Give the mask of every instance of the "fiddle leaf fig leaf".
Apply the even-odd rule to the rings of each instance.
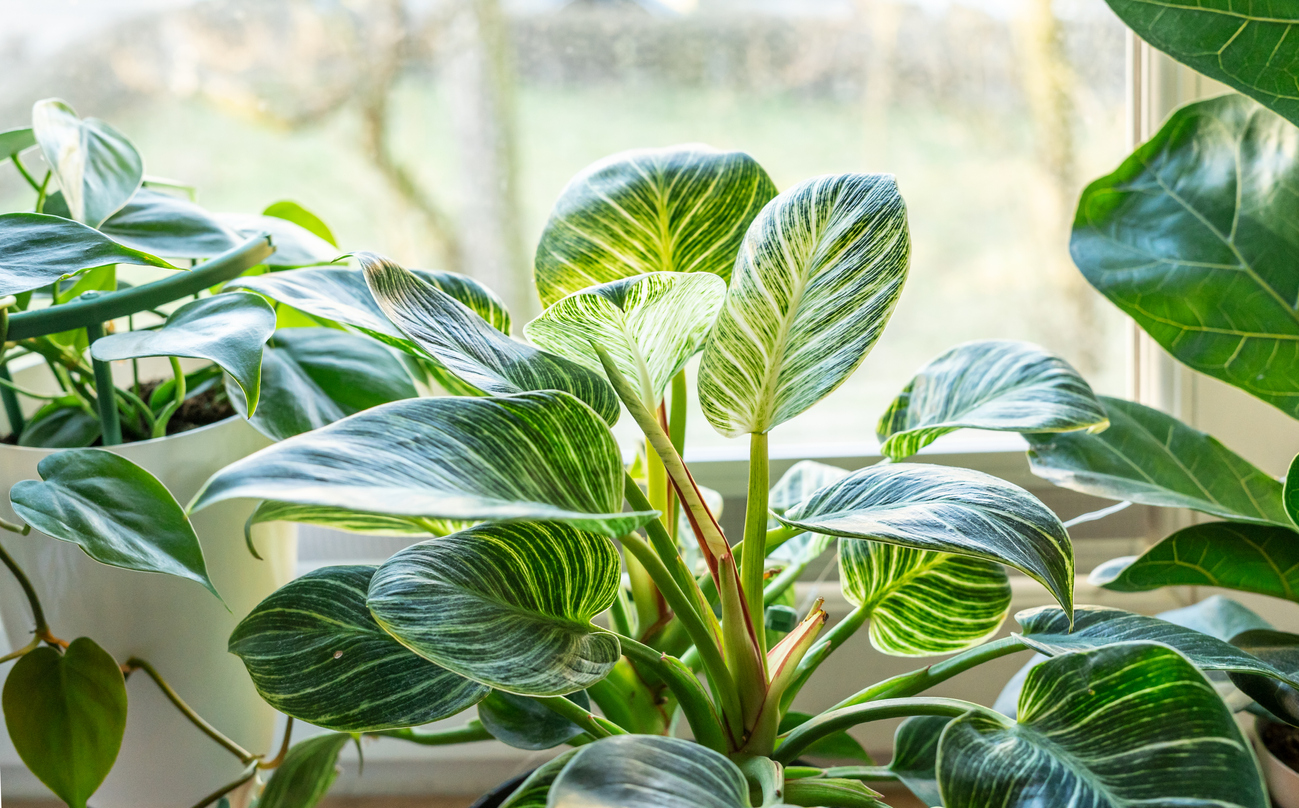
[[[342,750],[353,738],[350,734],[331,733],[304,740],[294,745],[280,766],[275,769],[257,802],[258,808],[313,808],[321,802],[338,775],[337,760]]]
[[[532,698],[497,690],[491,692],[477,707],[479,719],[487,731],[496,739],[515,748],[530,750],[550,749],[571,740],[585,731],[581,728]],[[589,709],[590,701],[585,691],[579,690],[564,696],[585,709]]]
[[[92,118],[83,120],[62,100],[46,99],[36,103],[32,110],[33,131],[44,157],[57,179],[71,219],[96,227],[125,205],[140,187],[143,177],[143,164],[139,154],[126,137],[103,121]]]
[[[995,634],[1010,611],[1011,587],[1003,566],[986,560],[869,541],[841,539],[839,545],[841,585],[846,600],[870,611],[870,641],[877,650],[895,656],[932,656],[956,652],[977,646]]]
[[[244,240],[198,205],[166,193],[142,188],[121,208],[100,225],[100,230],[125,246],[152,254],[182,258],[211,258],[238,246]],[[55,213],[48,200],[43,212]]]
[[[1147,643],[1121,643],[1089,651],[1064,654],[1042,663],[1029,672],[1019,703],[1018,722],[989,713],[973,712],[953,720],[940,737],[938,763],[939,788],[945,805],[966,808],[1028,808],[1032,806],[1073,804],[1107,808],[1147,805],[1214,806],[1218,808],[1265,808],[1268,804],[1262,780],[1248,744],[1221,699],[1199,671],[1172,648]],[[1085,725],[1106,731],[1083,731]]]
[[[763,433],[805,411],[835,389],[856,369],[878,339],[893,310],[906,277],[910,253],[905,207],[892,175],[843,174],[812,179],[781,193],[765,207],[747,231],[721,313],[704,349],[699,376],[699,400],[705,416],[719,432],[731,438],[746,433]]]
[[[1228,675],[1235,686],[1281,720],[1293,726],[1299,726],[1299,688],[1293,683],[1299,675],[1299,635],[1263,628],[1244,631],[1231,639],[1231,644],[1287,675],[1286,681],[1273,676],[1236,671],[1230,671]]]
[[[926,806],[943,806],[937,782],[937,766],[939,742],[943,731],[952,720],[947,716],[913,716],[904,720],[895,733],[893,758],[887,768]]]
[[[1287,513],[1293,525],[1299,530],[1299,454],[1290,463],[1283,489],[1283,498]]]
[[[229,639],[229,650],[243,661],[259,693],[273,708],[298,719],[339,732],[358,732],[417,726],[454,715],[484,699],[490,689],[460,676],[408,650],[375,622],[365,603],[375,566],[334,566],[318,569],[289,583],[265,599],[236,628]]]
[[[317,216],[298,203],[290,200],[281,200],[270,205],[262,212],[263,216],[279,218],[291,222],[321,239],[336,248],[338,243],[328,226]]]
[[[36,468],[43,480],[23,480],[11,487],[10,497],[14,512],[35,529],[51,537],[79,545],[87,555],[101,563],[125,569],[167,574],[195,581],[220,598],[209,577],[199,539],[179,503],[156,477],[124,457],[105,450],[85,448],[61,451],[44,457]]]
[[[582,746],[550,787],[549,808],[587,808],[607,805],[622,808],[749,808],[749,789],[741,770],[725,756],[701,745],[677,738],[641,735],[616,735]]]
[[[155,356],[199,358],[214,362],[236,381],[244,395],[250,413],[255,412],[259,395],[263,347],[275,330],[275,312],[261,296],[245,292],[231,292],[189,301],[171,313],[159,329],[123,332],[102,337],[90,345],[91,356],[103,362]]]
[[[877,427],[882,453],[896,461],[911,455],[943,435],[963,428],[1030,433],[1069,432],[1084,429],[1099,431],[1107,424],[1105,412],[1088,384],[1067,362],[1031,343],[1009,340],[985,340],[958,345],[924,366],[892,403]]]
[[[124,737],[127,714],[127,695],[122,672],[116,661],[88,637],[74,640],[63,654],[51,647],[40,647],[22,656],[6,678],[3,690],[3,711],[9,734],[19,755],[30,771],[71,808],[83,808],[111,771]]]
[[[36,139],[32,128],[17,128],[0,132],[0,163],[12,156],[36,145]]]
[[[0,297],[34,290],[87,269],[112,264],[128,264],[178,269],[161,258],[131,248],[86,225],[61,217],[37,213],[0,213]]]
[[[535,260],[535,281],[543,304],[548,307],[565,296],[593,286],[653,272],[707,272],[728,280],[746,229],[777,189],[760,165],[747,154],[695,144],[620,152],[592,165],[573,178],[560,194],[541,236]]]
[[[1225,96],[1184,106],[1172,114],[1161,130],[1109,175],[1093,182],[1083,193],[1073,226],[1071,255],[1089,282],[1134,320],[1177,359],[1196,370],[1236,386],[1298,418],[1299,411],[1299,314],[1295,302],[1299,283],[1299,238],[1289,226],[1299,213],[1299,128],[1244,97]],[[1170,4],[1148,5],[1161,16]]]
[[[562,390],[587,403],[611,425],[618,419],[619,407],[617,395],[602,376],[574,362],[540,351],[497,331],[467,306],[396,264],[367,252],[356,255],[364,268],[366,283],[383,312],[401,331],[463,383],[486,394],[505,395],[535,390]]]
[[[621,567],[617,550],[608,538],[580,531],[562,523],[531,522],[479,526],[459,533],[417,544],[394,555],[380,567],[369,587],[368,608],[382,627],[416,653],[459,674],[495,688],[522,695],[560,695],[582,689],[603,679],[621,656],[618,638],[590,622],[612,605],[618,590]]]
[[[1063,607],[1072,608],[1074,567],[1072,545],[1058,518],[1029,492],[993,476],[966,469],[923,464],[893,463],[863,468],[823,488],[779,518],[783,525],[813,532],[973,557],[1015,567],[1044,585]]]
[[[606,351],[623,375],[636,384],[642,400],[651,411],[662,398],[667,385],[692,355],[700,351],[726,294],[726,282],[711,273],[659,272],[600,284],[570,295],[556,302],[524,328],[528,338],[541,347],[604,375],[603,368],[592,342]]]
[[[657,517],[657,511],[623,513],[623,470],[618,447],[606,424],[590,408],[564,392],[542,391],[494,398],[416,398],[371,408],[316,430],[289,438],[226,467],[209,479],[188,507],[195,511],[226,499],[251,498],[399,517],[463,520],[552,520],[617,538]]]
[[[1111,425],[1098,435],[1080,432],[1026,436],[1030,444],[1029,457],[1032,472],[1058,486],[1101,497],[1164,507],[1185,507],[1228,519],[1291,526],[1284,509],[1280,483],[1211,437],[1153,408],[1116,398],[1101,397]]]

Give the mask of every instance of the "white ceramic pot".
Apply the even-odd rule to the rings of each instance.
[[[88,635],[121,662],[134,655],[148,661],[201,716],[251,752],[265,752],[273,745],[276,713],[258,697],[241,662],[227,651],[227,638],[239,619],[293,575],[297,552],[295,526],[280,522],[256,527],[254,536],[262,561],[246,550],[243,531],[254,502],[234,501],[215,505],[193,516],[211,579],[230,607],[229,611],[198,584],[169,576],[123,570],[95,563],[77,546],[33,532],[28,538],[5,533],[0,540],[33,581],[53,632],[65,640]],[[191,804],[237,777],[243,765],[182,717],[144,672],[136,672],[128,682],[129,707],[125,739],[115,767],[91,802],[98,808],[172,808]],[[235,418],[161,439],[126,444],[112,449],[156,475],[184,506],[212,473],[270,443],[241,418]],[[13,521],[7,493],[14,482],[37,478],[36,463],[54,451],[4,445],[0,447],[0,513]],[[29,641],[33,624],[29,606],[7,572],[0,570],[0,611],[11,644],[17,648]]]

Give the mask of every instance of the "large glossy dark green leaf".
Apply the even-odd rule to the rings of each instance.
[[[33,131],[45,159],[56,177],[72,219],[95,228],[125,205],[140,187],[143,177],[143,165],[140,156],[126,137],[103,121],[92,118],[82,121],[69,105],[59,99],[46,99],[36,103],[32,110]]]
[[[382,405],[271,446],[220,471],[208,481],[189,506],[192,511],[232,498],[261,499],[393,516],[464,520],[559,520],[612,537],[622,536],[657,516],[656,511],[622,513],[624,474],[618,447],[606,424],[588,407],[564,392],[543,391],[498,398],[420,398]]]
[[[477,707],[479,719],[487,731],[496,739],[512,747],[529,750],[544,750],[563,744],[581,734],[584,730],[542,704],[531,698],[497,690],[490,693]],[[589,709],[590,701],[585,691],[579,690],[564,696],[585,709]]]
[[[3,689],[3,709],[9,735],[25,766],[71,808],[86,808],[87,801],[108,775],[117,757],[124,734],[127,715],[127,695],[121,670],[114,658],[88,638],[75,639],[64,654],[50,647],[41,647],[21,657],[7,677]]]
[[[1030,444],[1029,459],[1033,473],[1057,485],[1096,496],[1166,507],[1185,507],[1226,518],[1262,523],[1289,525],[1282,502],[1282,485],[1210,436],[1158,410],[1121,399],[1101,397],[1111,425],[1101,434],[1075,433],[1027,436]]]
[[[43,481],[26,480],[16,483],[9,492],[14,512],[36,529],[52,537],[79,545],[90,557],[101,563],[130,570],[169,574],[197,582],[219,597],[207,574],[203,552],[197,536],[184,511],[164,485],[144,469],[117,454],[102,449],[70,449],[44,457],[36,468]]]
[[[893,757],[887,768],[926,806],[943,806],[937,780],[937,764],[939,741],[943,731],[952,720],[944,716],[915,716],[904,720],[895,733]]]
[[[603,739],[581,748],[551,786],[548,808],[591,808],[595,806],[616,806],[620,808],[749,808],[749,789],[741,770],[726,757],[699,744],[671,737],[620,735]]]
[[[102,223],[100,230],[126,246],[155,255],[183,258],[211,258],[239,245],[244,240],[199,206],[170,194],[142,188],[119,210]],[[44,212],[55,213],[47,202]]]
[[[1091,573],[1090,581],[1114,591],[1146,591],[1174,585],[1205,585],[1269,595],[1299,602],[1299,534],[1284,528],[1244,523],[1214,522],[1192,526],[1173,533],[1140,556],[1114,559],[1101,565]]]
[[[1028,674],[1016,721],[979,711],[954,719],[941,736],[937,773],[944,805],[965,808],[1032,808],[1069,805],[1108,808],[1195,806],[1199,808],[1267,808],[1263,782],[1247,743],[1226,707],[1200,672],[1172,648],[1146,643],[1122,643],[1090,651],[1065,654],[1043,662]]]
[[[565,296],[588,287],[651,272],[710,272],[729,280],[746,228],[777,190],[761,166],[746,153],[718,151],[702,144],[619,152],[588,167],[570,181],[555,204],[537,247],[535,267],[536,283],[543,305],[548,306]]]
[[[231,292],[193,300],[176,309],[159,329],[123,332],[100,338],[91,345],[91,356],[103,362],[154,356],[183,357],[206,359],[217,364],[238,383],[251,412],[255,412],[259,396],[263,346],[275,331],[275,312],[261,296],[246,292]]]
[[[478,682],[521,695],[559,695],[582,689],[605,678],[621,654],[618,639],[590,622],[614,603],[620,578],[620,558],[611,540],[559,523],[529,522],[482,526],[417,544],[396,554],[381,566],[370,586],[368,607],[382,627],[418,654]]]
[[[343,748],[352,740],[352,735],[332,733],[315,737],[295,744],[281,765],[275,769],[257,802],[258,808],[314,808],[324,797],[337,776],[337,759]]]
[[[1064,608],[1072,607],[1074,566],[1072,544],[1058,518],[1027,491],[990,475],[966,469],[923,464],[893,463],[864,468],[822,489],[780,518],[782,524],[814,532],[975,557],[1015,567],[1044,585]]]
[[[18,294],[36,289],[86,269],[111,264],[127,264],[176,269],[163,259],[120,244],[97,230],[66,218],[36,213],[9,213],[0,215],[0,296]]]
[[[52,402],[42,407],[25,426],[19,438],[18,445],[41,448],[79,448],[89,446],[100,437],[102,430],[97,415],[87,412],[82,403],[69,397]]]
[[[300,204],[291,200],[281,200],[270,205],[262,211],[262,215],[283,219],[297,225],[335,247],[339,246],[337,241],[330,229],[320,218]]]
[[[335,566],[318,569],[280,588],[255,608],[232,632],[228,649],[241,658],[261,696],[275,709],[307,722],[338,731],[356,732],[415,726],[451,716],[481,701],[490,690],[412,653],[380,628],[365,605],[375,566]]]
[[[35,135],[31,128],[18,128],[0,132],[0,163],[12,156],[36,145]]]
[[[1105,411],[1087,383],[1069,363],[1031,343],[1011,340],[984,340],[957,345],[920,369],[881,418],[877,430],[883,454],[897,461],[913,454],[943,435],[963,428],[1026,433],[1058,433],[1085,429],[1097,431],[1107,425]]]
[[[1299,687],[1292,683],[1299,677],[1299,635],[1263,628],[1246,630],[1232,638],[1232,645],[1253,656],[1260,659],[1272,667],[1289,675],[1289,681],[1283,681],[1274,676],[1261,675],[1234,671],[1229,673],[1232,683],[1279,719],[1294,726],[1299,726]]]
[[[340,257],[338,248],[308,230],[289,220],[280,217],[267,215],[221,213],[214,214],[218,221],[233,230],[244,240],[268,232],[275,250],[263,263],[275,269],[293,268],[331,263]]]
[[[602,375],[572,361],[540,351],[496,330],[466,305],[393,262],[370,253],[358,253],[369,289],[386,316],[410,339],[467,386],[487,394],[504,395],[535,390],[563,390],[586,402],[610,424],[616,421],[620,410],[617,395]]]
[[[1299,214],[1299,128],[1242,96],[1226,96],[1189,105],[1175,112],[1155,137],[1138,149],[1114,173],[1093,182],[1083,193],[1073,227],[1071,255],[1089,281],[1178,359],[1193,368],[1244,390],[1299,418],[1299,314],[1299,231],[1289,226]]]
[[[699,394],[702,411],[716,429],[726,436],[765,432],[803,412],[834,390],[854,371],[878,339],[896,304],[909,265],[910,245],[905,206],[892,175],[844,174],[811,179],[782,193],[764,208],[747,231],[722,311],[706,345],[699,374]]]

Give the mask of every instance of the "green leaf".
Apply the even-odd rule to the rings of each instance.
[[[1091,573],[1090,582],[1114,591],[1147,591],[1173,585],[1205,585],[1269,595],[1299,602],[1299,534],[1283,528],[1243,523],[1215,522],[1192,526],[1173,533],[1138,557],[1123,557],[1104,563]]]
[[[576,755],[579,749],[571,749],[543,764],[533,771],[501,804],[500,808],[547,808],[547,800],[551,785],[571,759]]]
[[[951,721],[947,716],[914,716],[904,720],[894,735],[894,754],[888,768],[925,806],[943,806],[937,781],[937,765],[939,741],[943,731]]]
[[[101,436],[101,426],[97,416],[87,412],[75,399],[54,402],[41,408],[25,426],[17,442],[21,446],[43,448],[79,448],[89,446]]]
[[[275,312],[262,297],[246,292],[231,292],[193,300],[176,309],[159,329],[125,332],[102,337],[91,345],[91,356],[103,362],[154,356],[204,358],[215,363],[238,382],[251,411],[256,411],[259,394],[263,346],[275,331]]]
[[[118,754],[124,734],[127,715],[127,694],[121,669],[111,656],[87,637],[75,639],[63,654],[50,647],[37,648],[20,658],[8,676],[3,687],[3,711],[9,734],[19,755],[30,771],[71,808],[86,808],[86,802],[110,772]]]
[[[155,255],[189,258],[212,258],[237,246],[244,240],[219,222],[209,213],[193,203],[162,192],[142,188],[119,210],[100,225],[100,230],[125,246]],[[43,212],[55,213],[48,199]]]
[[[324,797],[337,776],[337,759],[342,750],[352,739],[352,735],[332,733],[311,738],[293,745],[283,762],[274,772],[257,802],[258,808],[314,808]]]
[[[1027,491],[990,475],[966,469],[923,464],[889,463],[861,469],[815,493],[811,498],[779,518],[782,524],[815,532],[981,558],[1014,567],[1043,584],[1063,607],[1072,607],[1074,566],[1072,545],[1058,518]]]
[[[143,165],[140,156],[126,137],[103,121],[92,118],[82,121],[69,105],[58,99],[45,99],[34,104],[32,114],[34,135],[59,184],[72,219],[96,228],[120,208],[139,190],[143,177]]]
[[[610,540],[560,523],[531,522],[482,526],[414,545],[396,554],[381,566],[370,586],[368,608],[382,627],[414,652],[457,673],[497,689],[524,695],[560,695],[587,687],[603,679],[621,656],[617,637],[593,625],[590,620],[613,605],[620,579],[620,556]]]
[[[495,689],[477,707],[479,719],[493,737],[512,747],[527,750],[544,750],[563,744],[581,734],[585,730],[531,698]],[[565,696],[585,709],[589,709],[590,701],[585,691],[579,690]]]
[[[704,145],[692,144],[617,153],[588,167],[570,181],[555,204],[536,248],[535,281],[543,304],[547,307],[565,296],[591,286],[659,271],[709,272],[728,280],[747,227],[778,190],[756,160],[741,152],[723,152]]]
[[[0,163],[12,156],[36,145],[35,135],[31,128],[17,128],[0,132]]]
[[[335,247],[339,246],[337,241],[328,227],[321,219],[298,203],[290,200],[281,200],[270,205],[263,211],[262,215],[286,220],[300,227]]]
[[[46,286],[58,279],[71,276],[83,270],[110,264],[128,264],[177,269],[163,259],[125,246],[94,229],[65,218],[37,213],[9,213],[0,215],[0,296],[17,294]]]
[[[220,598],[209,578],[198,537],[183,510],[165,486],[149,472],[118,454],[99,449],[70,449],[43,457],[36,468],[43,481],[23,480],[14,485],[9,494],[14,511],[32,527],[52,537],[79,545],[90,557],[103,564],[133,570],[168,574],[198,582]]]
[[[1231,639],[1231,643],[1242,651],[1262,660],[1271,667],[1287,674],[1289,681],[1282,681],[1273,676],[1252,674],[1234,671],[1229,673],[1232,683],[1279,719],[1293,726],[1299,726],[1299,690],[1293,683],[1299,675],[1299,635],[1263,628],[1245,631]]]
[[[952,653],[974,647],[994,636],[1010,611],[1011,587],[1003,566],[981,559],[854,539],[842,539],[838,548],[843,595],[850,602],[870,611],[870,641],[878,651],[895,656],[931,656]]]
[[[284,269],[332,263],[340,258],[339,251],[337,247],[295,223],[279,217],[266,215],[221,213],[215,215],[218,221],[237,232],[241,238],[249,238],[268,233],[276,251],[263,262],[274,269]]]
[[[337,421],[347,416],[385,403],[417,397],[418,393],[405,366],[386,349],[368,338],[328,328],[296,328],[279,330],[262,353],[260,394],[261,404],[249,423],[274,440],[281,440]],[[230,399],[237,412],[247,417],[246,406],[240,390],[231,389]]]
[[[464,520],[557,520],[612,537],[621,536],[657,517],[657,512],[623,512],[623,472],[618,447],[606,424],[588,407],[564,392],[543,391],[496,398],[424,398],[401,401],[372,408],[311,432],[289,438],[229,466],[210,478],[188,507],[194,511],[227,499],[252,498],[394,516]]]
[[[1095,496],[1165,507],[1184,507],[1230,519],[1269,524],[1290,525],[1283,508],[1281,484],[1211,437],[1153,408],[1116,398],[1102,397],[1111,425],[1100,434],[1073,433],[1027,436],[1030,444],[1029,457],[1032,472],[1054,484]]]
[[[1239,603],[1220,595],[1214,595],[1190,606],[1168,611],[1157,615],[1159,619],[1227,641],[1239,634],[1252,629],[1272,628],[1271,624],[1255,613]]]
[[[397,327],[464,384],[484,393],[502,395],[538,390],[562,390],[589,404],[609,424],[616,422],[620,406],[613,388],[599,374],[573,362],[532,348],[494,329],[472,310],[441,290],[394,263],[371,253],[358,253],[357,257],[363,267],[370,291],[385,314]]]
[[[580,364],[603,375],[603,367],[592,342],[604,349],[624,376],[635,383],[647,407],[653,410],[662,398],[667,385],[693,355],[701,349],[726,294],[726,282],[710,273],[657,272],[602,284],[572,294],[554,303],[524,328],[526,336],[541,347]]]
[[[453,673],[411,652],[382,630],[365,605],[375,566],[334,566],[317,569],[289,583],[265,599],[236,628],[229,639],[229,650],[243,661],[259,693],[275,709],[312,724],[341,732],[359,732],[416,726],[454,715],[484,699],[489,689]]]
[[[897,461],[911,455],[941,436],[963,428],[1026,433],[1056,433],[1086,429],[1097,432],[1107,425],[1106,413],[1087,383],[1069,363],[1031,343],[1009,340],[984,340],[959,344],[923,367],[892,403],[876,427],[883,454]]]
[[[1173,356],[1190,367],[1238,387],[1298,418],[1299,412],[1299,311],[1295,310],[1299,284],[1299,236],[1288,226],[1299,214],[1299,128],[1241,96],[1226,96],[1185,106],[1173,114],[1163,128],[1110,175],[1094,181],[1083,193],[1073,227],[1071,250],[1075,262],[1092,285],[1130,316]]]
[[[1299,454],[1290,463],[1283,489],[1283,499],[1287,513],[1293,525],[1299,529]]]
[[[871,765],[875,762],[858,741],[845,731],[839,731],[819,739],[805,749],[800,755],[816,758],[826,758],[834,760],[851,760]],[[779,724],[778,734],[782,735],[805,723],[813,717],[811,714],[788,710],[782,717]]]
[[[617,735],[581,747],[550,788],[548,808],[590,808],[594,806],[616,806],[620,808],[749,808],[748,785],[739,768],[726,757],[701,745],[676,738],[638,735]]]

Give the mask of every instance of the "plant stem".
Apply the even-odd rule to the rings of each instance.
[[[95,380],[95,388],[102,433],[102,441],[105,446],[122,444],[121,429],[110,364],[94,359],[92,354],[92,364]],[[103,336],[103,324],[98,322],[92,322],[85,326],[88,341],[91,345]],[[90,297],[89,291],[85,296]]]
[[[14,575],[28,600],[36,626],[34,631],[36,639],[43,641],[50,645],[66,649],[68,643],[54,636],[50,631],[44,612],[34,588],[29,579],[9,554],[0,546],[0,560],[10,571]],[[22,535],[26,535],[30,530],[29,524],[17,531]],[[6,528],[12,530],[10,523],[6,522]]]
[[[43,400],[56,400],[64,396],[57,394],[44,394],[21,386],[13,382],[9,376],[7,369],[0,371],[0,387],[11,393],[17,393],[32,399]]]
[[[669,434],[671,441],[678,453],[684,453],[688,407],[688,382],[684,368],[673,377],[671,389],[671,408],[669,420]]]
[[[625,635],[630,635],[632,631],[629,614],[627,613],[626,604],[624,600],[624,591],[620,584],[618,594],[610,608],[610,621],[614,630],[619,633]]]
[[[17,153],[11,155],[7,155],[12,161],[15,167],[27,182],[38,194],[42,192],[42,186],[38,184],[27,170],[21,161]]]
[[[697,582],[678,552],[677,545],[660,520],[655,519],[645,525],[645,531],[656,553],[682,592],[687,594],[696,605],[693,611],[702,618],[706,609],[711,614]],[[624,476],[624,495],[633,510],[656,510],[629,473]]]
[[[624,655],[643,664],[660,676],[677,699],[694,735],[696,741],[721,753],[727,753],[730,747],[726,733],[711,701],[695,676],[680,660],[659,652],[628,637],[619,637]]]
[[[434,746],[493,740],[493,737],[477,719],[468,722],[465,726],[449,730],[420,732],[412,729],[402,729],[386,730],[367,733],[367,735],[394,738],[421,745]]]
[[[612,722],[594,715],[588,710],[563,696],[537,697],[536,701],[558,714],[564,717],[597,739],[614,735],[627,734],[626,730]]]
[[[743,544],[740,557],[741,586],[753,627],[759,654],[765,654],[766,650],[763,610],[764,606],[763,589],[763,577],[766,554],[765,543],[768,515],[769,470],[768,453],[768,438],[766,433],[751,433],[749,471]]]
[[[281,745],[276,757],[270,760],[263,760],[258,763],[258,768],[263,769],[274,769],[281,765],[287,756],[290,748],[292,733],[294,725],[294,718],[288,715],[286,723]]]
[[[216,791],[196,803],[192,808],[205,808],[227,794],[243,785],[253,778],[257,772],[257,764],[255,760],[247,766],[237,779],[228,784],[221,787]]]
[[[163,693],[181,713],[203,733],[245,763],[256,763],[258,756],[246,750],[215,728],[188,706],[153,667],[150,663],[136,657],[130,657],[125,664],[127,672],[138,669],[144,671],[155,683]]]
[[[793,585],[806,569],[809,563],[793,564],[780,572],[763,590],[763,602],[764,606],[770,605],[778,599]]]
[[[897,774],[886,766],[842,766],[825,769],[823,773],[826,777],[853,779],[864,781],[894,781],[898,779]]]
[[[909,716],[930,715],[958,717],[970,712],[977,712],[992,718],[1003,725],[1013,722],[1001,714],[977,704],[960,700],[941,698],[912,698],[883,700],[827,712],[813,718],[791,731],[772,756],[776,760],[785,764],[795,759],[813,743],[831,734],[860,724],[878,720]]]
[[[903,698],[918,694],[965,671],[995,659],[1030,649],[1012,636],[999,639],[966,651],[930,666],[896,676],[873,685],[842,701],[831,709],[835,710],[887,698]]]
[[[805,531],[782,526],[765,531],[765,550],[768,555],[782,545]],[[716,602],[717,596],[716,582],[710,574],[706,576],[701,576],[697,581],[707,602],[712,603]],[[743,539],[731,548],[733,553],[743,554],[744,543]]]
[[[798,693],[822,662],[860,628],[869,616],[871,610],[864,606],[859,606],[846,616],[820,639],[817,643],[806,655],[797,667],[793,680],[787,688],[782,699],[782,709],[787,710]]]
[[[152,431],[152,437],[158,438],[166,436],[166,429],[171,417],[183,404],[187,393],[185,375],[178,358],[174,357],[169,357],[174,377],[174,393],[173,398],[155,419]]]

